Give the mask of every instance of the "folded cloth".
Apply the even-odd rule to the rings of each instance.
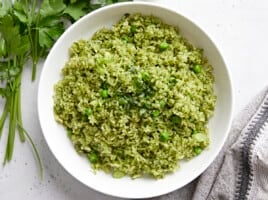
[[[157,200],[268,200],[268,86],[239,114],[233,122],[229,135],[222,150],[211,165],[208,168],[201,176],[189,184],[182,188],[167,195],[162,196],[152,199]]]

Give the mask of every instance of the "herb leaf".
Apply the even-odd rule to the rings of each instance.
[[[58,38],[64,31],[64,28],[62,24],[58,24],[57,26],[49,27],[40,27],[39,30],[39,43],[40,47],[44,48],[48,48],[48,49],[52,47],[54,43]]]
[[[28,13],[27,15],[28,10],[27,9],[26,4],[22,4],[17,1],[14,4],[13,9],[14,7],[14,14],[20,21],[21,22],[27,24],[28,22],[28,15],[27,17]]]
[[[27,36],[28,35],[23,35],[23,33],[20,33],[20,27],[17,23],[16,25],[15,22],[12,16],[11,15],[7,15],[2,18],[2,24],[0,25],[0,29],[2,36],[5,40],[7,44],[7,51],[9,51],[9,53],[17,55],[25,55],[29,48],[29,40]]]
[[[10,9],[12,5],[12,1],[8,0],[2,0],[0,4],[2,9],[0,10],[6,13],[6,11]]]
[[[77,2],[69,4],[65,10],[64,9],[64,14],[66,14],[72,17],[72,19],[77,20],[81,17],[85,15],[87,13],[86,10],[87,6],[88,8],[88,3],[84,1],[80,1],[82,2]]]
[[[65,9],[66,5],[64,4],[62,0],[44,0],[41,5],[40,12],[41,17],[54,16],[60,16],[61,12]]]

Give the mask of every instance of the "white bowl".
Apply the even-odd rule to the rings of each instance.
[[[102,8],[91,13],[81,19],[71,26],[58,40],[50,52],[47,58],[41,75],[38,96],[38,107],[40,123],[44,136],[51,151],[62,166],[74,177],[78,180],[91,188],[103,193],[114,196],[125,198],[147,198],[165,194],[180,188],[190,182],[202,173],[213,161],[221,149],[227,136],[231,122],[233,103],[232,87],[228,70],[223,58],[215,44],[206,33],[190,20],[178,13],[162,6],[150,3],[134,2],[129,3],[122,3],[116,4]],[[189,161],[181,163],[181,167],[173,174],[167,175],[164,179],[158,180],[142,178],[133,180],[129,177],[125,177],[121,179],[115,179],[101,171],[94,174],[90,167],[89,162],[83,157],[78,155],[66,135],[65,129],[55,121],[53,113],[53,87],[56,82],[61,79],[61,70],[68,58],[68,50],[72,43],[82,38],[87,39],[95,32],[101,28],[106,27],[110,27],[115,23],[126,13],[135,13],[138,12],[147,15],[151,14],[160,18],[166,23],[179,27],[182,35],[188,39],[193,44],[204,49],[205,55],[214,68],[214,73],[216,81],[215,86],[215,91],[217,96],[217,100],[215,113],[209,124],[211,143],[209,149],[205,151],[200,155]]]

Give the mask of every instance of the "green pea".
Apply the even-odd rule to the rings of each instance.
[[[160,51],[164,51],[169,48],[169,44],[165,42],[161,42],[163,43],[160,43],[159,47]]]
[[[96,153],[92,152],[88,154],[88,158],[91,163],[96,163],[98,160],[98,155]]]
[[[85,115],[89,116],[93,114],[93,113],[92,109],[88,108],[85,110]]]
[[[194,67],[193,65],[192,70],[197,74],[201,73],[202,69],[202,66],[198,64],[194,65]]]
[[[104,89],[102,89],[100,93],[102,98],[108,98],[108,90]]]
[[[160,132],[160,141],[165,142],[167,142],[169,140],[170,136],[168,132],[164,131],[162,132]]]
[[[158,110],[154,110],[152,113],[153,118],[154,117],[158,117],[160,115],[160,111]]]
[[[194,152],[198,155],[202,153],[203,149],[200,147],[194,147]]]

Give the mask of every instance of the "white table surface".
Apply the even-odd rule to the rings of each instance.
[[[262,0],[172,0],[160,0],[161,3],[171,7],[187,17],[191,18],[195,22],[213,38],[216,42],[222,53],[230,70],[234,86],[235,102],[234,115],[238,114],[249,101],[262,89],[268,84],[268,0]],[[92,190],[77,181],[64,171],[63,169],[57,162],[49,150],[41,131],[38,119],[37,110],[37,93],[39,77],[43,63],[39,64],[37,79],[33,84],[30,80],[31,72],[30,64],[23,74],[22,87],[22,108],[24,127],[28,130],[37,146],[43,163],[44,171],[44,176],[43,181],[39,180],[37,164],[30,146],[27,142],[21,144],[17,136],[15,143],[14,159],[4,167],[0,164],[0,200],[7,200],[71,200],[75,199],[80,200],[116,200],[117,198],[107,196]],[[3,159],[6,142],[6,128],[0,142],[0,159]]]

